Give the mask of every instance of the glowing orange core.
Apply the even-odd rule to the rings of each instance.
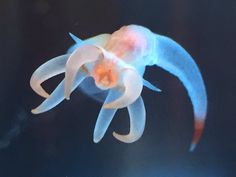
[[[116,68],[114,63],[110,61],[104,60],[101,61],[95,65],[93,72],[93,76],[95,80],[95,82],[100,88],[104,88],[105,89],[115,87],[117,83],[119,78],[118,72]]]

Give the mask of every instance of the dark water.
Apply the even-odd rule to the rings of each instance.
[[[0,5],[0,80],[1,84],[0,91],[1,95],[0,104],[0,177],[128,177],[234,177],[236,162],[236,143],[235,84],[236,72],[235,68],[236,60],[236,0],[230,0],[144,0],[102,0],[98,1],[86,0],[26,0],[22,1],[12,0],[1,0]],[[129,128],[128,116],[126,110],[119,111],[102,141],[98,144],[93,143],[92,138],[95,122],[101,105],[79,92],[73,93],[71,101],[62,103],[54,109],[46,113],[38,115],[33,115],[29,112],[43,100],[33,92],[29,85],[29,80],[34,70],[41,64],[53,57],[64,53],[73,42],[67,32],[72,32],[83,39],[105,32],[111,33],[126,24],[137,24],[145,26],[157,33],[169,36],[184,46],[193,56],[201,71],[205,81],[208,95],[209,107],[205,131],[197,149],[192,153],[188,152],[193,129],[193,115],[190,101],[182,84],[174,77],[159,68],[148,68],[145,77],[164,91],[160,95],[147,90],[142,91],[147,111],[147,121],[144,134],[140,140],[132,144],[122,144],[112,137],[113,130],[125,133]],[[52,90],[62,77],[59,77],[44,85],[47,89]]]

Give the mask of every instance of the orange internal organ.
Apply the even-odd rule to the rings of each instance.
[[[138,31],[138,30],[131,27],[124,26],[119,30],[113,33],[105,48],[110,52],[114,54],[118,57],[120,58],[128,61],[136,59],[134,58],[136,57],[127,58],[123,58],[128,55],[134,56],[138,56],[144,52],[142,51],[145,51],[147,47],[147,40],[146,38],[141,31]]]
[[[96,85],[102,89],[106,89],[111,88],[117,85],[118,79],[119,79],[119,75],[118,71],[114,62],[105,60],[102,60],[94,66],[94,69],[92,75],[95,80]]]

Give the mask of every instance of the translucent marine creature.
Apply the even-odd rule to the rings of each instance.
[[[94,131],[94,142],[98,142],[102,139],[114,116],[117,110],[123,108],[127,107],[130,119],[130,131],[127,135],[123,135],[113,132],[113,136],[120,141],[127,143],[131,143],[139,139],[142,135],[144,130],[146,118],[146,113],[144,104],[141,93],[144,86],[154,91],[160,92],[159,89],[143,78],[146,66],[158,66],[176,76],[183,84],[186,88],[193,106],[194,116],[194,134],[190,149],[192,152],[198,142],[202,133],[206,116],[207,108],[207,98],[204,83],[198,67],[190,55],[178,44],[170,38],[156,34],[144,27],[136,25],[123,26],[123,27],[111,34],[103,34],[84,40],[82,40],[70,33],[70,35],[76,43],[69,49],[67,54],[56,57],[41,65],[33,74],[30,81],[31,86],[34,91],[41,96],[46,98],[38,107],[32,110],[32,113],[37,114],[50,110],[65,99],[69,99],[72,91],[79,87],[84,93],[97,100],[103,102],[103,105],[97,119]],[[52,77],[65,72],[65,77],[61,83],[57,86],[53,92],[49,95],[40,84]]]

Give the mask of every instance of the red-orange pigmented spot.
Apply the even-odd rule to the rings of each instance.
[[[89,74],[89,72],[85,65],[84,64],[81,68],[83,69],[81,70],[87,74]]]
[[[106,47],[107,48],[105,49],[114,54],[119,58],[124,59],[124,57],[131,54],[133,56],[135,56],[141,54],[147,47],[147,40],[144,35],[135,29],[125,26],[119,30],[112,34],[111,38]],[[133,60],[136,58],[126,58],[126,60]]]
[[[195,123],[195,128],[193,137],[192,144],[197,144],[200,139],[200,138],[202,134],[204,125],[204,121],[198,121],[196,122]]]
[[[118,72],[114,64],[115,63],[103,60],[101,61],[95,65],[93,72],[93,74],[92,74],[95,80],[96,84],[97,84],[106,88],[111,88],[115,86],[117,84],[118,80],[119,77]]]

